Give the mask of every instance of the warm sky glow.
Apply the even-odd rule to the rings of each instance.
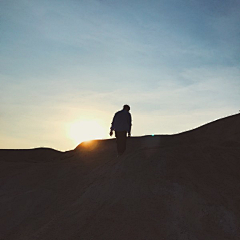
[[[116,1],[104,0],[0,0],[1,28],[0,51],[0,148],[22,148],[49,147],[61,150],[75,149],[76,144],[91,138],[107,138],[113,115],[125,104],[130,104],[133,119],[132,136],[152,134],[170,134],[185,131],[222,117],[237,113],[240,105],[240,33],[239,29],[240,17],[240,1],[236,0],[120,0]]]
[[[107,129],[96,120],[92,120],[90,119],[88,120],[80,120],[71,124],[67,127],[67,135],[73,142],[76,145],[84,141],[87,141],[95,139],[102,139],[107,138],[107,134],[108,129]]]

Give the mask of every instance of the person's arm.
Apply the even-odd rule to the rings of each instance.
[[[129,124],[128,137],[131,137],[131,133],[132,121],[131,115],[129,112]]]
[[[111,124],[110,131],[109,135],[112,136],[113,134],[113,130],[115,129],[114,126],[115,122],[115,118],[116,114],[115,113],[113,120]]]

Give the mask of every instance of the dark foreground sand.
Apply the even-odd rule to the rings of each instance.
[[[96,141],[89,143],[83,143],[74,150],[64,153],[49,149],[17,150],[0,150],[0,240],[71,240],[75,239],[88,240],[154,240],[215,240],[240,239],[240,114],[210,123],[195,130],[176,135],[132,138],[128,140],[128,151],[122,158],[116,158],[114,140]]]

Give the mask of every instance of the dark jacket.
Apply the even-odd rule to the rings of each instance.
[[[123,110],[117,112],[114,116],[111,127],[111,130],[118,131],[125,131],[129,133],[131,133],[132,120],[131,115],[127,110],[123,109]]]

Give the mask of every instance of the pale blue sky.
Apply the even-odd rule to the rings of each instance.
[[[73,149],[77,142],[68,135],[72,123],[81,122],[82,119],[99,122],[105,131],[102,138],[107,138],[113,114],[126,103],[130,105],[133,118],[132,134],[139,136],[147,134],[170,134],[185,131],[221,117],[237,113],[240,108],[240,27],[240,0],[161,0],[157,1],[125,0],[116,1],[102,0],[1,0],[0,4],[0,122],[1,126],[0,137],[0,148],[29,148],[46,146],[61,150]],[[94,131],[89,127],[88,132]]]

